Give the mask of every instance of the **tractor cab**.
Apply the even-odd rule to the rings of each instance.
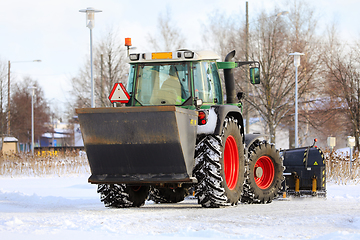
[[[220,58],[217,54],[211,51],[199,51],[180,50],[173,52],[139,53],[133,54],[129,54],[130,72],[127,87],[127,91],[131,98],[127,106],[162,106],[169,105],[182,106],[188,108],[195,105],[196,100],[201,100],[204,105],[220,105],[224,104],[223,94],[220,80],[219,69],[223,69],[229,72],[234,68],[246,65],[255,65],[250,67],[250,80],[252,84],[260,84],[260,75],[258,62],[217,62]],[[225,84],[227,81],[227,75],[225,75]],[[234,93],[227,93],[228,97]],[[230,81],[235,81],[229,77]]]
[[[130,54],[130,72],[128,81],[127,90],[131,98],[127,106],[162,106],[166,105],[185,106],[193,106],[196,99],[201,99],[204,104],[223,104],[223,97],[218,69],[216,60],[220,57],[211,51],[205,51],[195,52],[184,50],[173,52],[157,53]]]

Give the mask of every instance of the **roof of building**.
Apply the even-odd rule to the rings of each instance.
[[[41,137],[45,138],[49,138],[49,139],[53,138],[55,139],[68,138],[71,136],[67,134],[51,133],[43,133]]]
[[[7,137],[4,137],[4,142],[18,142],[18,139],[14,137],[9,137],[11,136]],[[0,142],[2,140],[0,137]]]

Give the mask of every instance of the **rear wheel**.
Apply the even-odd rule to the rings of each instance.
[[[237,123],[237,120],[233,118],[226,118],[224,122],[224,127],[221,136],[213,135],[204,136],[198,140],[195,152],[195,159],[196,165],[194,169],[194,174],[198,181],[195,190],[198,201],[203,207],[217,207],[231,205],[236,205],[241,197],[244,180],[244,149],[240,127]]]
[[[149,190],[149,186],[129,186],[125,184],[99,184],[97,192],[100,193],[100,198],[107,208],[108,207],[122,208],[129,207],[139,207],[143,205],[148,196]]]
[[[248,169],[246,181],[242,198],[242,202],[251,203],[268,203],[272,201],[278,194],[281,188],[281,184],[283,180],[283,162],[278,151],[273,144],[270,144],[265,141],[261,142],[257,139],[249,148],[249,156]]]
[[[151,200],[155,202],[156,203],[175,203],[183,201],[185,198],[189,193],[187,188],[180,187],[176,188],[156,188],[154,187],[150,189],[149,200]]]

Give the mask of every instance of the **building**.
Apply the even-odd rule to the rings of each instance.
[[[2,154],[10,155],[18,152],[18,139],[14,137],[4,137],[0,139],[0,142]]]

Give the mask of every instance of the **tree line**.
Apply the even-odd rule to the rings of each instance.
[[[306,53],[301,58],[301,64],[298,70],[299,122],[299,131],[300,145],[310,145],[309,140],[315,133],[325,143],[328,136],[336,136],[342,139],[349,135],[356,136],[356,148],[359,149],[360,112],[359,107],[360,88],[359,83],[360,48],[359,41],[346,42],[341,38],[335,25],[328,25],[326,31],[319,30],[319,16],[308,0],[294,0],[281,7],[259,11],[249,19],[249,25],[247,29],[244,18],[245,12],[230,16],[218,10],[209,15],[207,21],[202,24],[202,43],[189,43],[205,49],[213,50],[221,56],[222,61],[231,50],[236,50],[235,61],[253,60],[259,61],[261,69],[261,85],[250,85],[246,67],[236,69],[237,91],[245,93],[244,104],[244,115],[254,119],[260,119],[265,132],[271,136],[271,141],[275,142],[277,130],[281,129],[289,132],[291,147],[294,142],[294,124],[295,68],[293,64],[293,58],[289,53],[297,52]],[[112,106],[107,98],[114,84],[119,81],[126,85],[128,68],[126,50],[123,39],[118,38],[117,31],[111,30],[94,45],[94,74],[96,107]],[[182,48],[189,39],[187,35],[183,34],[179,25],[171,17],[171,9],[167,8],[164,12],[159,14],[157,21],[157,32],[143,36],[148,40],[150,51],[168,51]],[[75,108],[90,106],[90,65],[87,60],[75,76],[71,78],[72,89],[70,94],[73,98],[69,104],[69,118],[73,116]],[[4,95],[0,91],[1,113],[6,113]],[[39,108],[44,112],[49,112],[39,93]],[[0,130],[4,134],[6,127],[6,116],[2,114]],[[17,134],[23,139],[28,138],[28,128]],[[4,84],[2,75],[0,75],[0,84]],[[42,117],[46,121],[50,117]],[[16,123],[16,117],[11,115]],[[23,92],[30,92],[24,88]],[[0,63],[0,74],[2,67]]]
[[[0,93],[0,133],[3,137],[8,136],[10,130],[10,136],[16,137],[20,143],[31,143],[31,107],[32,89],[27,88],[30,86],[35,86],[34,94],[34,135],[35,139],[40,139],[41,135],[46,132],[50,132],[54,130],[45,123],[50,123],[51,113],[47,100],[45,98],[43,90],[37,81],[29,77],[25,77],[17,83],[13,77],[10,82],[12,82],[11,86],[10,109],[10,119],[8,119],[8,101],[7,103],[8,95],[8,72],[7,63],[0,61],[0,84],[1,88]]]
[[[289,1],[281,10],[278,6],[266,11],[262,10],[250,19],[248,33],[244,19],[245,12],[230,16],[217,10],[208,16],[207,22],[202,24],[202,43],[192,43],[199,45],[204,49],[209,49],[218,53],[223,61],[229,51],[236,50],[235,60],[244,61],[247,54],[249,60],[259,61],[261,68],[261,84],[257,86],[250,86],[246,68],[236,69],[237,90],[245,93],[244,106],[244,115],[253,118],[261,119],[265,133],[269,134],[273,143],[276,138],[276,130],[281,129],[289,132],[290,138],[290,147],[294,147],[294,124],[295,68],[293,64],[293,57],[289,53],[297,52],[306,53],[301,58],[301,64],[298,70],[299,135],[300,145],[310,145],[314,136],[319,137],[323,143],[328,136],[337,136],[345,141],[346,136],[351,135],[356,137],[356,147],[359,148],[359,127],[360,122],[359,103],[360,88],[359,87],[358,66],[360,62],[360,45],[356,42],[344,42],[337,33],[335,25],[328,25],[326,31],[319,30],[319,16],[309,2],[304,0]],[[97,44],[95,57],[97,106],[110,106],[110,102],[106,98],[115,82],[127,83],[126,76],[128,67],[125,61],[126,54],[122,39],[115,39],[116,35],[110,33]],[[175,23],[171,17],[171,11],[168,7],[165,12],[159,14],[157,24],[157,32],[146,35],[151,51],[168,51],[182,48],[188,40],[179,27],[179,23]],[[89,65],[87,62],[77,76],[72,79],[74,85],[72,94],[76,97],[76,107],[89,106],[89,93],[79,89],[79,86],[89,85]]]

